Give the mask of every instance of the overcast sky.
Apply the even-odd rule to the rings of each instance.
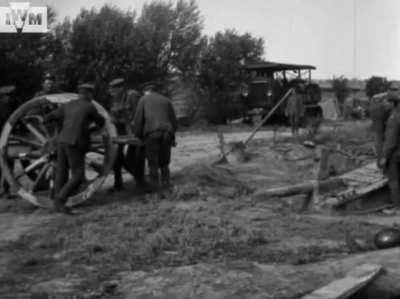
[[[240,33],[249,32],[256,36],[264,37],[266,48],[265,58],[272,61],[287,62],[316,65],[317,69],[314,73],[314,78],[330,78],[335,75],[344,75],[350,78],[354,77],[365,78],[375,75],[385,76],[391,79],[400,79],[400,0],[240,0],[196,0],[204,18],[204,32],[210,34],[229,28],[236,28]],[[136,9],[140,11],[145,0],[34,0],[30,3],[41,4],[49,4],[55,7],[61,21],[65,16],[74,17],[79,11],[81,7],[99,7],[106,3],[113,4],[124,9]]]

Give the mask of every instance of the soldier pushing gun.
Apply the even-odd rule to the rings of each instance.
[[[130,125],[133,120],[139,100],[140,96],[138,92],[134,90],[128,90],[125,83],[125,80],[121,78],[113,79],[109,84],[109,92],[112,97],[111,109],[111,113],[118,135],[124,135],[132,133]],[[122,168],[123,166],[134,176],[137,186],[140,190],[144,190],[145,184],[145,177],[144,173],[145,169],[145,156],[143,147],[139,146],[129,145],[126,154],[126,160],[124,161],[123,145],[119,145],[117,156],[114,166],[114,187],[110,190],[111,192],[124,189],[122,174]]]
[[[62,121],[62,127],[58,138],[57,151],[57,162],[55,182],[55,189],[54,206],[56,211],[68,214],[71,214],[71,210],[65,206],[66,201],[70,195],[74,193],[85,179],[85,157],[90,145],[90,139],[89,126],[93,121],[101,128],[104,123],[104,119],[97,111],[93,104],[91,103],[94,86],[90,84],[83,84],[78,87],[79,99],[67,103],[45,116],[45,121],[48,122],[54,120]],[[68,178],[70,169],[72,177]]]

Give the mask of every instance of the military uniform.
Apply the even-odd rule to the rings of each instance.
[[[384,168],[384,172],[388,178],[388,184],[390,189],[392,202],[398,207],[400,207],[400,137],[400,111],[396,107],[392,112],[387,122],[386,127],[385,134],[380,162],[380,166]]]
[[[375,134],[375,145],[377,156],[377,161],[381,160],[382,154],[382,148],[385,134],[385,130],[387,121],[390,116],[391,112],[384,104],[381,100],[378,102],[373,102],[370,107],[369,112],[372,122],[373,129]]]
[[[305,110],[304,105],[304,96],[303,94],[296,91],[296,92],[289,97],[285,111],[285,115],[289,118],[289,120],[292,130],[292,134],[297,136],[301,120],[304,115]]]
[[[117,130],[118,135],[125,135],[131,133],[130,126],[136,111],[137,106],[140,98],[139,93],[134,90],[126,90],[123,86],[125,82],[123,79],[115,79],[109,83],[109,88],[122,87],[122,92],[116,95],[111,104],[111,115]],[[138,186],[143,187],[144,183],[145,160],[143,147],[129,145],[126,154],[128,163],[124,163],[123,145],[118,146],[118,152],[116,160],[114,164],[114,188],[123,188],[122,169],[123,166],[133,175]]]
[[[89,99],[80,99],[69,102],[61,106],[55,111],[45,116],[45,121],[58,120],[62,120],[62,128],[58,138],[57,155],[57,164],[55,184],[55,205],[57,210],[62,211],[65,209],[65,203],[68,197],[78,188],[85,178],[85,155],[90,146],[90,137],[89,126],[93,121],[99,126],[104,125],[104,119],[97,111]],[[78,89],[93,89],[93,85],[83,84]],[[71,172],[71,178],[68,180],[69,169]]]
[[[170,180],[169,167],[171,156],[171,148],[174,143],[174,138],[177,127],[177,122],[175,112],[171,102],[169,99],[155,92],[150,92],[140,99],[136,112],[133,124],[134,133],[139,138],[143,139],[145,144],[145,152],[149,167],[151,181],[154,187],[158,187],[159,183],[159,175],[158,170],[161,169],[161,181],[164,186],[168,186]]]
[[[39,91],[35,93],[35,97],[36,97],[48,94],[52,94],[57,92],[57,90],[54,85],[55,79],[55,77],[50,74],[46,74],[43,81],[42,90]]]
[[[0,87],[0,129],[1,131],[8,119],[15,109],[15,105],[11,98],[10,99],[10,94],[14,92],[16,88],[15,87],[15,86],[10,85],[12,86],[4,86]],[[3,185],[2,184],[3,192],[7,194],[9,193],[9,185],[6,181],[4,177],[2,177]],[[8,163],[10,168],[12,169],[14,165],[14,161],[12,159],[8,159]],[[1,175],[1,170],[0,172],[0,177]]]

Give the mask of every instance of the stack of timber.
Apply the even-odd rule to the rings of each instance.
[[[381,170],[377,167],[375,162],[372,162],[342,175],[326,179],[306,182],[300,184],[268,189],[259,189],[252,195],[256,198],[263,200],[269,199],[275,197],[283,197],[298,194],[308,194],[314,192],[316,189],[324,192],[319,197],[319,202],[323,202],[328,200],[332,203],[333,201],[333,207],[338,207],[352,201],[366,196],[372,192],[384,187],[387,183],[387,180],[384,176]]]

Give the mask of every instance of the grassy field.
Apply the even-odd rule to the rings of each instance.
[[[79,208],[75,216],[53,215],[46,211],[36,211],[11,205],[3,212],[23,218],[24,213],[36,218],[46,217],[47,221],[37,224],[14,240],[1,242],[0,255],[7,256],[6,269],[0,277],[0,298],[16,298],[28,295],[38,298],[61,295],[80,298],[119,298],[115,287],[118,283],[118,274],[125,271],[149,271],[162,268],[196,264],[201,262],[214,264],[222,262],[242,260],[267,263],[303,264],[346,255],[354,252],[354,248],[347,247],[346,236],[367,240],[367,248],[373,249],[372,237],[382,226],[358,222],[351,219],[323,221],[310,217],[305,213],[294,212],[292,202],[296,203],[296,198],[258,202],[250,197],[255,185],[263,186],[300,181],[310,176],[313,162],[300,166],[294,162],[288,162],[278,153],[273,153],[269,144],[259,141],[250,150],[254,155],[253,160],[243,165],[218,167],[196,164],[183,168],[174,174],[175,188],[163,197],[155,195],[133,196],[131,190],[111,195],[99,194],[85,205]],[[346,135],[346,139],[360,139],[359,133],[348,133],[325,135],[325,142],[331,142]],[[286,145],[291,140],[283,140]]]

